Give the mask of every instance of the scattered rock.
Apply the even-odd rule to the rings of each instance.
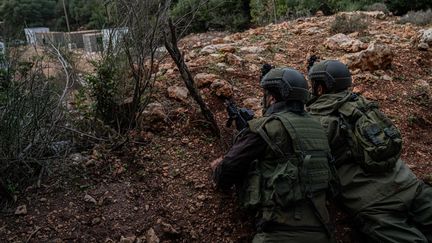
[[[172,234],[179,234],[179,232],[170,224],[163,222],[162,223],[161,222],[162,228],[165,233]]]
[[[217,63],[216,66],[217,67],[220,69],[225,69],[229,67],[224,63]]]
[[[101,222],[101,218],[97,217],[93,219],[91,223],[93,224],[91,225],[96,225],[100,223]]]
[[[96,205],[97,203],[97,201],[91,196],[87,194],[84,196],[84,201],[87,202],[92,203]]]
[[[211,43],[214,44],[223,44],[225,42],[223,38],[215,38],[211,40]]]
[[[421,42],[423,43],[419,43],[417,47],[418,47],[419,50],[421,50],[425,51],[429,49],[429,45],[427,43]]]
[[[367,48],[367,44],[364,43],[359,40],[350,37],[342,33],[340,33],[328,38],[327,39],[324,44],[326,47],[332,50],[337,50],[341,49],[347,52],[357,52],[363,50]]]
[[[366,12],[363,12],[361,13],[367,16],[381,20],[385,20],[387,17],[386,13],[385,13],[382,11],[370,11]]]
[[[223,46],[225,47],[221,47],[219,50],[220,52],[225,53],[234,53],[236,52],[236,48],[233,46]]]
[[[134,243],[136,239],[136,236],[132,236],[126,237],[121,236],[119,243]]]
[[[244,108],[250,109],[254,111],[255,117],[260,117],[262,116],[262,112],[261,99],[255,98],[248,98],[243,101]]]
[[[430,84],[425,80],[421,79],[422,80],[418,80],[415,84],[415,86],[416,86],[422,89],[428,89],[430,88]]]
[[[199,88],[212,84],[217,78],[218,80],[219,76],[214,74],[204,73],[197,73],[199,74],[195,75],[194,80],[198,88],[199,86]]]
[[[382,80],[387,81],[393,81],[393,78],[390,76],[386,74],[387,75],[383,75],[381,78]]]
[[[249,71],[251,71],[253,73],[257,73],[261,71],[261,67],[255,64],[249,64],[247,67]]]
[[[70,160],[75,164],[81,164],[88,158],[79,153],[74,153],[69,156]]]
[[[168,87],[167,91],[170,98],[174,98],[174,99],[182,101],[186,101],[188,97],[189,92],[187,88],[186,87],[174,86],[170,86],[172,87]]]
[[[234,48],[234,53],[235,51],[235,47],[232,46],[232,44],[214,44],[216,45],[211,45],[205,46],[205,47],[201,49],[200,53],[203,54],[213,54],[218,52],[222,52],[222,50],[225,52],[231,52]]]
[[[150,228],[146,233],[146,243],[159,243],[160,241],[153,228]]]
[[[418,46],[416,47],[420,50],[428,50],[432,45],[432,28],[425,30],[420,30],[417,34],[413,39],[414,44]]]
[[[432,28],[429,29],[420,31],[422,32],[419,33],[421,33],[420,38],[420,43],[426,43],[430,45],[432,44]]]
[[[248,46],[240,48],[241,53],[242,52],[254,54],[257,54],[265,51],[265,48],[257,46]]]
[[[243,64],[244,60],[240,57],[236,55],[231,53],[227,53],[225,56],[225,62],[229,64],[229,65],[233,65],[240,66]]]
[[[146,108],[142,113],[143,122],[149,122],[153,123],[161,121],[164,121],[167,117],[166,112],[165,114],[164,108],[162,104],[158,102],[154,102],[149,104],[148,104]]]
[[[26,205],[20,205],[22,206],[18,206],[15,211],[15,215],[26,215],[27,213],[27,209]]]
[[[308,35],[313,35],[318,34],[324,31],[322,30],[324,29],[317,27],[313,27],[306,29],[304,32]]]
[[[232,97],[233,93],[233,88],[231,84],[225,80],[219,79],[217,80],[216,80],[211,84],[210,88],[215,95],[219,97],[223,97],[228,98]]]
[[[383,69],[382,70],[389,68],[391,65],[394,55],[392,51],[388,45],[379,44],[374,42],[369,45],[368,49],[357,53],[345,55],[341,60],[346,63],[351,69],[358,68],[364,71],[367,70],[371,71]]]
[[[137,237],[136,242],[137,243],[146,243],[146,237],[144,236],[140,236],[142,237]]]

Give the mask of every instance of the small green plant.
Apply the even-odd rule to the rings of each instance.
[[[407,14],[400,18],[401,19],[397,22],[401,24],[410,23],[420,26],[425,26],[429,24],[432,24],[432,10],[430,9],[426,11],[416,11],[418,12],[412,11],[408,12]]]
[[[362,32],[367,29],[367,22],[364,20],[365,16],[360,14],[356,14],[350,15],[346,14],[342,14],[336,16],[334,21],[331,26],[331,32],[334,33],[342,33],[347,34],[355,32]]]
[[[113,116],[113,112],[115,108],[116,104],[115,97],[116,96],[117,84],[118,84],[116,74],[118,73],[115,58],[109,56],[99,63],[95,63],[95,68],[96,74],[86,76],[86,80],[90,86],[91,94],[95,101],[96,112],[104,121],[108,123],[114,120]]]

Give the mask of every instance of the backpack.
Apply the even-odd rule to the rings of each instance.
[[[365,171],[373,173],[385,172],[393,169],[401,154],[402,146],[402,140],[400,132],[390,119],[383,114],[379,109],[377,103],[369,101],[356,94],[352,94],[351,98],[338,109],[343,124],[341,126],[348,136],[348,142],[355,159]]]

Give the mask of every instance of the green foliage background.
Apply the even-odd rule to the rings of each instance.
[[[172,15],[181,25],[190,27],[190,31],[194,32],[214,29],[219,30],[229,30],[238,31],[254,25],[259,25],[314,14],[317,10],[332,11],[330,12],[361,10],[374,3],[384,2],[393,13],[401,15],[413,10],[418,10],[432,8],[432,0],[357,0],[172,0]],[[0,20],[4,20],[4,31],[8,34],[18,34],[23,36],[22,28],[29,27],[47,26],[54,30],[66,30],[66,23],[63,9],[62,0],[0,0]],[[99,28],[109,25],[109,14],[107,1],[101,0],[65,0],[70,24],[72,30]],[[189,23],[192,18],[193,22]]]
[[[26,27],[48,27],[54,30],[63,31],[67,29],[62,0],[0,0],[0,20],[4,21],[3,35],[19,37],[23,38],[23,33],[22,29]],[[98,28],[102,28],[107,21],[106,15],[106,9],[103,0],[65,0],[70,24],[72,30],[76,30],[82,28],[87,29]]]

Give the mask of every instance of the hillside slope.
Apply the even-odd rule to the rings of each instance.
[[[161,76],[156,83],[153,102],[148,117],[150,123],[145,130],[130,134],[135,140],[120,150],[114,151],[103,145],[98,146],[87,154],[75,154],[66,161],[66,166],[59,161],[48,180],[44,182],[41,188],[29,188],[18,196],[17,205],[25,205],[26,211],[16,216],[14,212],[0,214],[0,242],[145,242],[158,242],[157,238],[164,242],[248,242],[253,234],[253,223],[251,217],[239,210],[235,202],[234,193],[223,194],[214,190],[209,163],[227,150],[234,134],[233,130],[224,128],[226,119],[224,101],[216,95],[232,95],[238,104],[253,108],[259,113],[259,104],[262,92],[258,84],[261,64],[268,63],[281,67],[288,66],[306,72],[306,58],[313,53],[324,59],[342,59],[348,62],[356,59],[349,52],[357,53],[369,47],[382,44],[384,49],[392,51],[391,57],[380,55],[386,51],[379,51],[372,59],[378,63],[373,71],[364,71],[354,68],[354,90],[379,102],[384,112],[390,116],[402,131],[404,138],[403,158],[418,176],[424,178],[432,175],[432,153],[429,148],[432,143],[431,85],[432,81],[432,50],[420,51],[415,42],[420,28],[409,25],[398,25],[394,17],[381,18],[374,14],[363,16],[368,23],[367,31],[349,35],[349,40],[341,45],[328,42],[327,38],[332,37],[330,26],[335,17],[315,17],[266,26],[235,34],[219,33],[206,33],[187,36],[181,43],[188,64],[200,85],[202,95],[213,111],[222,130],[223,140],[212,138],[193,100],[184,93],[184,86],[173,63],[169,60],[162,64],[159,71]],[[337,225],[339,242],[352,242],[349,222],[338,212]],[[392,64],[384,70],[378,70],[387,66],[389,58]]]

